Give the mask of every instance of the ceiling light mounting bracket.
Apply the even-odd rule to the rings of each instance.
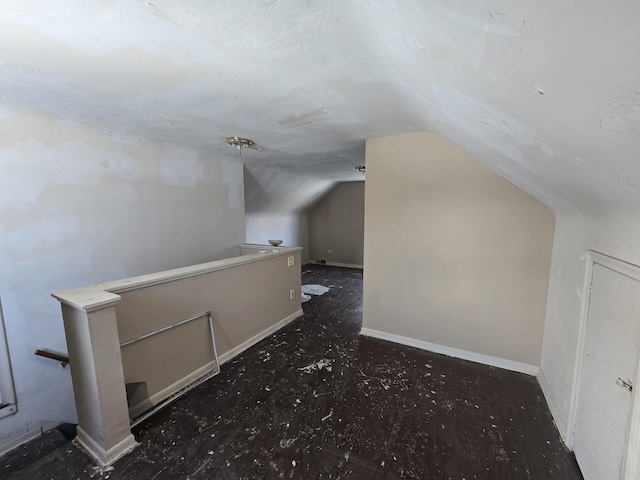
[[[255,142],[247,138],[235,136],[232,137],[227,137],[226,142],[230,145],[238,149],[239,153],[242,154],[242,148],[255,148]]]

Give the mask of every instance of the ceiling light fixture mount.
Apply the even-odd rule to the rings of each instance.
[[[255,142],[247,138],[240,137],[236,136],[231,137],[227,137],[226,142],[230,145],[238,149],[239,153],[242,154],[242,148],[252,148],[257,149]]]

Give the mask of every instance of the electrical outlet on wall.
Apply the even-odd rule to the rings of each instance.
[[[295,262],[295,257],[293,256],[288,256],[288,267],[294,266]]]
[[[290,300],[293,300],[295,297],[295,289],[291,289],[290,292]]]

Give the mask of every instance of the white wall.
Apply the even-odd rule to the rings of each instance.
[[[116,138],[87,128],[62,124],[49,117],[5,110],[0,113],[0,292],[18,400],[18,413],[0,420],[0,451],[21,437],[61,422],[75,422],[75,413],[69,369],[64,369],[56,362],[32,355],[37,347],[66,352],[66,346],[60,309],[51,292],[238,255],[236,244],[245,241],[242,165],[186,149],[129,138]]]
[[[268,213],[263,212],[251,213],[246,214],[246,237],[248,243],[263,244],[267,244],[269,239],[278,239],[283,241],[283,246],[299,246],[303,248],[301,257],[303,264],[308,263],[308,215],[304,212],[285,212],[279,213],[274,212]]]
[[[638,247],[640,239],[640,226],[637,220],[637,213],[630,210],[611,211],[597,215],[562,213],[556,215],[556,229],[550,279],[541,368],[551,395],[552,410],[561,433],[565,436],[571,400],[571,390],[574,380],[574,370],[578,341],[578,333],[582,302],[587,250],[594,250],[634,264],[640,264],[640,251]]]

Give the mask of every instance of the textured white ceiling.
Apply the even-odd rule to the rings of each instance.
[[[618,0],[464,1],[385,0],[303,1],[266,0],[202,1],[151,0],[58,1],[4,0],[0,6],[0,104],[45,112],[62,121],[89,124],[109,132],[140,136],[230,156],[238,155],[223,140],[229,135],[249,136],[265,149],[242,154],[253,176],[268,175],[254,165],[268,165],[325,182],[362,179],[352,166],[363,163],[365,138],[421,130],[433,130],[555,209],[590,213],[640,206],[640,2]],[[262,190],[277,188],[279,180],[264,178]]]

